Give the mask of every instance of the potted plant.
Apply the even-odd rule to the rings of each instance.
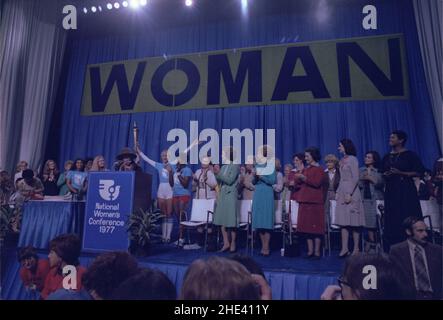
[[[159,228],[161,220],[165,217],[159,210],[153,210],[155,211],[139,209],[130,215],[127,224],[127,231],[129,232],[130,246],[129,250],[133,254],[137,256],[147,256],[149,253],[150,246],[152,239],[161,236],[154,231]]]

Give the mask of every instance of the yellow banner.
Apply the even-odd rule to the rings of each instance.
[[[408,99],[408,80],[403,35],[391,35],[289,44],[191,54],[168,57],[157,57],[91,65],[87,66],[82,103],[82,115],[118,114],[125,113],[165,111],[187,109],[259,105],[288,104],[358,100]]]

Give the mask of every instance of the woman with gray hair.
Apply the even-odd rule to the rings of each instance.
[[[330,214],[331,200],[335,200],[336,196],[336,192],[338,188],[340,180],[339,161],[336,156],[332,154],[327,154],[324,159],[326,166],[325,172],[328,177],[328,185],[327,192],[325,200],[325,213],[326,217],[331,217]]]

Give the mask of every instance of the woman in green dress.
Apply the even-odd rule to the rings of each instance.
[[[255,185],[255,189],[252,206],[252,228],[258,230],[261,241],[262,247],[260,255],[269,256],[270,252],[269,244],[270,242],[270,231],[272,231],[274,227],[274,218],[275,214],[274,203],[274,197],[273,186],[276,182],[275,161],[273,157],[269,146],[263,146],[257,157],[257,161],[255,173],[255,178],[253,182]],[[273,168],[269,168],[270,165]]]
[[[214,167],[214,171],[219,187],[219,193],[217,199],[217,203],[214,215],[214,224],[221,226],[223,238],[223,247],[220,252],[228,251],[235,252],[236,250],[236,229],[238,225],[237,212],[237,181],[239,173],[239,165],[233,164],[234,152],[232,148],[227,149],[229,150],[223,151],[224,165],[219,169],[218,167]]]

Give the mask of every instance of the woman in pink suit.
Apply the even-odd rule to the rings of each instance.
[[[324,170],[320,167],[318,162],[321,158],[318,148],[310,147],[305,150],[305,159],[307,166],[302,172],[295,174],[295,178],[300,184],[300,189],[298,192],[297,199],[299,203],[299,207],[297,227],[297,232],[305,236],[307,240],[307,258],[319,259],[321,255],[321,244],[323,236],[325,232],[325,220],[324,203],[327,180]]]

